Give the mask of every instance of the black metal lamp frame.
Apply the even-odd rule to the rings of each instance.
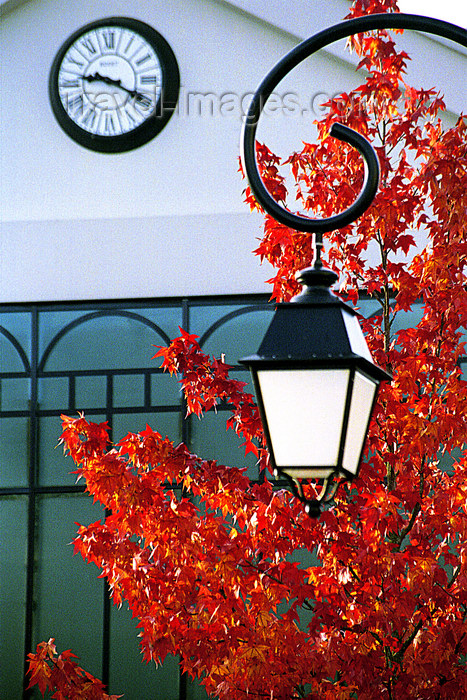
[[[336,41],[354,34],[380,29],[409,29],[437,35],[467,47],[467,31],[459,26],[437,19],[412,14],[394,13],[385,13],[363,16],[345,21],[322,31],[304,41],[288,53],[265,77],[254,95],[244,122],[241,143],[241,153],[244,171],[248,179],[252,192],[265,211],[279,222],[290,228],[315,235],[315,257],[313,267],[299,273],[296,277],[308,278],[316,295],[319,287],[330,287],[337,278],[334,272],[324,269],[321,260],[322,234],[345,226],[353,222],[366,211],[373,201],[379,185],[380,171],[377,155],[371,144],[362,135],[339,123],[333,124],[329,133],[336,138],[349,144],[358,150],[364,160],[365,172],[362,188],[357,198],[349,208],[339,214],[323,219],[314,219],[288,211],[275,201],[266,188],[260,175],[256,158],[256,131],[260,116],[270,96],[283,78],[301,62],[319,50]],[[293,492],[305,505],[307,512],[314,517],[318,517],[322,503],[332,498],[339,484],[330,477],[325,479],[318,499],[308,500],[304,495],[301,482],[284,473],[290,483]],[[241,361],[253,369],[260,357],[252,356]],[[381,374],[381,380],[390,379],[390,375],[375,367]],[[265,418],[261,398],[259,402],[264,424]],[[301,302],[301,294],[292,301]],[[267,422],[264,428],[268,433]]]

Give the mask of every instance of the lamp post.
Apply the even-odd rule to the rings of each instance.
[[[268,449],[275,473],[288,479],[296,496],[303,502],[310,516],[319,517],[322,502],[332,499],[338,485],[335,476],[352,481],[358,473],[379,384],[392,376],[374,364],[358,321],[358,314],[330,291],[337,279],[337,274],[323,267],[321,260],[322,234],[349,224],[361,215],[373,202],[379,183],[379,166],[376,154],[370,143],[356,132],[340,124],[333,124],[330,134],[352,145],[359,151],[365,161],[365,176],[361,192],[353,204],[344,212],[325,219],[312,219],[285,210],[271,197],[260,176],[255,155],[255,134],[260,115],[270,95],[282,79],[303,60],[330,43],[353,34],[376,29],[395,28],[415,29],[442,36],[467,46],[467,33],[459,27],[443,21],[416,15],[393,13],[370,15],[349,20],[318,33],[289,52],[267,75],[254,95],[243,126],[242,149],[243,166],[253,194],[265,210],[278,221],[296,230],[315,235],[315,258],[313,267],[298,272],[297,278],[304,288],[291,302],[277,304],[273,319],[256,353],[239,361],[251,370]],[[308,500],[303,493],[303,480],[320,479],[323,487],[315,500]]]

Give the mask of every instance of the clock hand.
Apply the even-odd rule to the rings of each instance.
[[[83,79],[89,82],[100,81],[109,84],[115,85],[122,88],[121,81],[113,79],[107,76],[103,76],[97,72],[92,75],[87,75],[83,76]]]
[[[135,90],[132,90],[122,85],[120,79],[113,79],[107,76],[103,76],[97,72],[92,75],[83,76],[83,80],[90,82],[100,81],[110,85],[114,85],[118,87],[128,93],[131,97],[135,97],[137,101],[142,104],[150,106],[151,103],[148,97],[141,93],[139,93]]]

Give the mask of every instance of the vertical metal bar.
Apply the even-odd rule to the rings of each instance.
[[[146,371],[143,376],[144,376],[144,407],[149,410],[151,405],[151,381],[152,375],[150,372]]]
[[[182,326],[185,331],[190,332],[190,302],[188,298],[183,298],[181,303],[182,319]]]
[[[186,417],[187,409],[186,398],[182,394],[180,423],[181,441],[190,448],[191,438],[191,420]],[[184,298],[182,301],[182,328],[188,332],[190,332],[190,304],[188,299]]]
[[[73,374],[68,377],[68,405],[70,412],[76,411],[76,376]]]
[[[38,309],[34,305],[31,309],[31,363],[29,413],[28,475],[28,527],[26,587],[25,616],[24,654],[23,699],[31,698],[31,691],[26,690],[28,683],[26,676],[27,664],[27,655],[32,651],[33,639],[33,621],[35,602],[35,556],[36,534],[36,491],[37,469],[37,414],[38,388],[37,384],[38,356]]]
[[[110,674],[110,636],[111,614],[111,609],[110,590],[106,579],[103,580],[103,624],[102,647],[102,681],[108,689],[109,688]],[[110,514],[110,511],[105,510],[105,517]]]
[[[180,422],[181,430],[181,441],[190,448],[191,441],[191,420],[186,417],[187,407],[185,396],[182,393]],[[187,700],[188,696],[188,675],[179,666],[179,700]],[[190,306],[188,298],[184,298],[182,301],[182,327],[185,331],[190,332]]]
[[[110,676],[110,670],[111,618],[111,609],[110,588],[106,579],[103,579],[103,616],[102,649],[102,681],[109,690]],[[113,389],[113,375],[109,372],[106,378],[106,418],[110,427],[112,425]],[[104,516],[106,519],[112,512],[106,508]],[[112,439],[112,426],[111,428],[109,434],[110,439]]]
[[[184,672],[180,668],[179,687],[179,700],[187,700],[188,696],[188,674]]]

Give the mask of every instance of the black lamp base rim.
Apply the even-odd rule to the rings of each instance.
[[[334,472],[324,479],[321,490],[316,499],[308,499],[304,496],[302,483],[289,475],[281,473],[286,477],[290,484],[293,493],[305,507],[305,512],[312,518],[318,519],[322,511],[322,504],[326,503],[332,500],[340,483],[341,482],[334,479],[338,474]]]

